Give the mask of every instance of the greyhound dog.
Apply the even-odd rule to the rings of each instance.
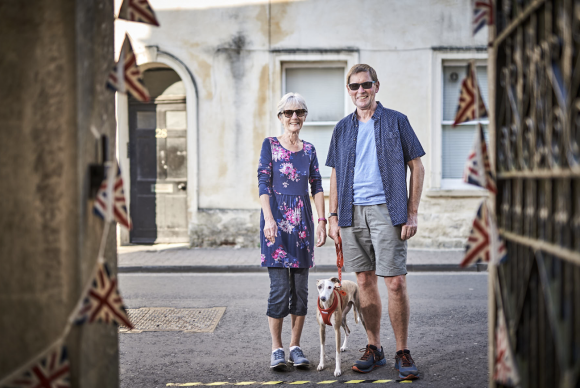
[[[346,322],[346,315],[354,305],[354,311],[355,323],[361,320],[366,333],[366,327],[363,316],[360,311],[360,306],[358,288],[357,284],[351,281],[344,280],[341,285],[338,278],[332,278],[317,280],[318,297],[317,319],[319,326],[321,351],[320,358],[320,362],[317,369],[320,371],[324,369],[325,365],[325,339],[326,325],[334,326],[336,347],[336,364],[334,375],[337,377],[341,375],[341,351],[347,350],[347,342],[350,330]],[[340,346],[341,338],[340,326],[344,327],[345,337],[342,347]]]

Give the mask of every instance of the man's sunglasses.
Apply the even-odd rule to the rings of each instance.
[[[284,116],[287,118],[292,118],[295,112],[298,117],[302,117],[306,115],[307,111],[308,110],[303,109],[300,109],[296,110],[285,110],[279,113],[284,114]]]
[[[363,89],[371,89],[375,81],[367,81],[369,82],[357,83],[352,83],[348,84],[348,87],[351,89],[349,90],[357,91],[362,85]]]

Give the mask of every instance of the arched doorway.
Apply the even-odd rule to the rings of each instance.
[[[189,241],[188,234],[187,188],[188,183],[187,168],[187,129],[186,92],[184,83],[176,72],[167,66],[150,68],[144,71],[143,80],[151,95],[151,102],[144,103],[130,97],[128,101],[129,136],[130,192],[130,208],[133,224],[130,236],[130,243],[164,243]]]

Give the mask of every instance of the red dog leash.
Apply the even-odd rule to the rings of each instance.
[[[335,241],[335,246],[337,257],[338,277],[340,285],[341,285],[342,281],[342,268],[344,264],[343,254],[342,249],[342,241],[340,235],[338,235],[336,240]]]

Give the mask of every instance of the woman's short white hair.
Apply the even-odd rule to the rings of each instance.
[[[277,106],[277,116],[279,116],[285,109],[288,105],[298,105],[304,110],[308,111],[304,98],[300,94],[291,92],[284,95],[279,102]]]

